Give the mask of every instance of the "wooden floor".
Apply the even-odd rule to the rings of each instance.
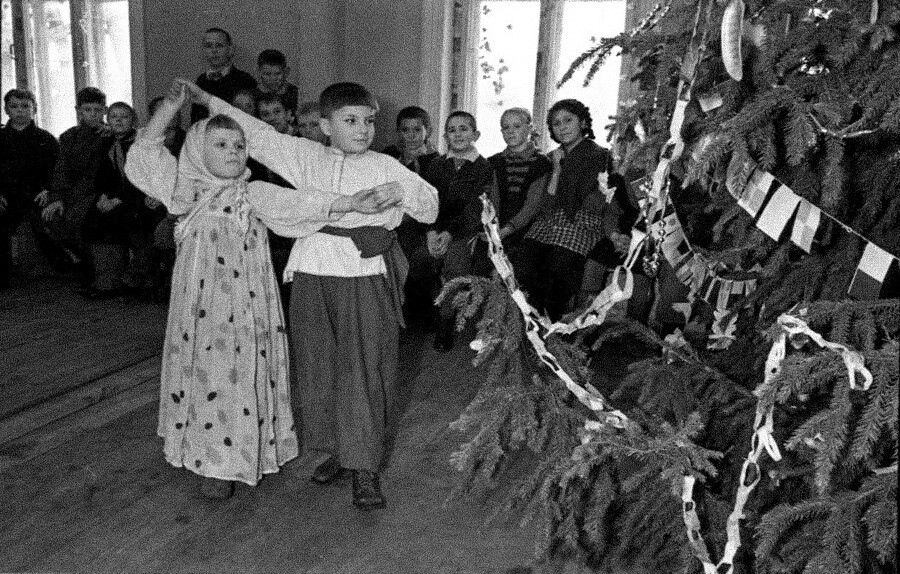
[[[470,352],[461,341],[450,355],[433,352],[430,335],[406,334],[401,349],[403,364],[400,387],[403,415],[395,429],[392,454],[383,479],[388,508],[364,514],[351,507],[347,480],[322,488],[307,480],[314,461],[297,460],[253,489],[240,484],[233,499],[218,504],[198,497],[194,474],[166,465],[155,432],[161,345],[165,321],[165,305],[124,301],[87,302],[74,293],[69,283],[44,278],[0,292],[0,572],[289,572],[318,573],[501,573],[530,562],[534,533],[509,524],[481,527],[485,511],[480,504],[444,504],[453,471],[447,458],[459,439],[446,428],[476,392],[480,374],[469,364]]]

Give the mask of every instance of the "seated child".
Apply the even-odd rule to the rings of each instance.
[[[96,174],[98,151],[103,135],[109,133],[104,121],[106,113],[106,95],[95,87],[85,87],[76,94],[76,114],[78,125],[65,131],[59,138],[60,144],[58,160],[55,167],[51,189],[41,216],[47,221],[55,241],[66,251],[79,268],[79,282],[87,288],[91,281],[90,250],[82,234],[86,215],[96,200],[94,192],[94,178]]]
[[[321,117],[320,113],[319,102],[306,102],[299,107],[297,114],[297,135],[328,146],[328,137],[321,131],[320,122]]]
[[[500,121],[502,135],[507,146],[505,150],[492,156],[488,159],[494,171],[495,186],[491,197],[497,211],[500,228],[499,233],[507,253],[514,261],[518,246],[541,207],[548,176],[552,170],[552,164],[548,157],[537,149],[532,139],[534,132],[531,113],[523,108],[510,108],[503,112]],[[481,250],[486,258],[486,250]]]
[[[438,157],[438,152],[429,140],[431,133],[431,118],[425,110],[417,106],[410,106],[402,109],[397,115],[396,124],[398,139],[397,144],[385,148],[384,153],[396,158],[408,168],[421,176],[425,173],[432,160]],[[419,275],[408,277],[405,290],[406,298],[405,308],[408,316],[419,317],[424,315],[427,327],[431,311],[433,295],[431,281],[423,281]],[[428,226],[406,216],[397,230],[399,242],[408,258],[415,257],[417,253],[427,257],[423,264],[429,267],[434,267],[433,259],[423,250],[416,251],[419,246],[424,246]],[[431,271],[425,275],[432,278],[437,272]],[[421,264],[414,264],[413,267],[420,268]]]
[[[300,226],[307,217],[323,221],[335,220],[373,200],[374,191],[342,195],[305,189],[303,195],[261,182],[247,183],[245,132],[232,118],[216,114],[191,126],[178,162],[162,144],[165,127],[187,99],[182,82],[177,84],[129,151],[125,173],[142,191],[162,202],[170,213],[182,215],[176,231],[178,246],[163,358],[158,434],[164,439],[165,459],[174,466],[187,468],[200,476],[200,493],[211,498],[226,498],[232,494],[234,480],[255,486],[264,474],[276,472],[299,453],[289,395],[286,335],[262,220],[277,229]]]
[[[234,106],[248,114],[255,116],[257,113],[257,105],[256,96],[252,90],[240,90],[235,93],[230,102]]]
[[[55,246],[46,231],[40,215],[42,208],[46,205],[59,146],[57,140],[48,132],[35,126],[36,100],[32,92],[22,89],[11,89],[4,96],[4,105],[9,121],[0,131],[0,288],[8,285],[12,268],[12,238],[22,219],[27,217],[38,245],[54,269],[63,270],[66,260],[64,253]]]
[[[379,476],[384,452],[386,420],[392,409],[397,376],[399,329],[402,324],[403,255],[392,234],[405,213],[421,221],[432,222],[437,214],[437,191],[394,159],[369,149],[375,132],[374,117],[379,107],[374,95],[357,83],[338,83],[325,88],[320,97],[323,133],[331,138],[331,148],[306,139],[279,134],[270,126],[191,86],[194,99],[209,106],[212,114],[225,113],[236,119],[247,134],[250,154],[296,187],[315,187],[346,196],[365,186],[379,185],[379,200],[391,209],[371,214],[350,213],[338,218],[324,218],[292,231],[297,237],[284,277],[293,282],[290,327],[294,365],[299,387],[304,449],[326,456],[311,479],[324,484],[336,479],[343,467],[353,470],[353,504],[363,510],[385,507]]]
[[[287,81],[290,70],[284,53],[275,49],[267,49],[260,52],[257,60],[258,70],[258,83],[254,94],[258,102],[263,95],[274,95],[279,99],[288,115],[288,121],[293,125],[297,112],[300,94],[297,86]]]
[[[445,137],[448,147],[447,154],[431,161],[424,178],[438,189],[440,207],[439,216],[426,235],[426,247],[430,256],[441,263],[440,279],[444,282],[472,273],[472,253],[475,248],[487,248],[477,240],[481,230],[480,217],[481,207],[479,196],[483,193],[490,193],[493,180],[491,165],[476,149],[475,143],[480,135],[474,115],[463,111],[455,111],[450,114],[445,123]],[[445,352],[452,348],[455,325],[454,312],[449,302],[445,302],[440,308],[440,322],[434,345],[437,350]]]
[[[439,155],[436,148],[429,140],[432,131],[431,118],[425,110],[417,106],[409,106],[400,110],[396,119],[396,127],[398,138],[397,143],[384,149],[384,153],[396,158],[405,166],[420,175],[426,172],[431,161]]]
[[[94,192],[95,202],[85,217],[84,236],[90,247],[93,270],[93,282],[83,296],[92,299],[106,299],[118,296],[122,293],[124,275],[128,266],[129,287],[136,290],[146,287],[146,282],[149,275],[149,251],[153,242],[146,230],[142,233],[136,227],[139,204],[143,204],[143,196],[126,178],[124,170],[126,156],[135,139],[136,114],[130,105],[115,101],[108,110],[109,135],[104,136],[99,148],[96,171]],[[132,248],[133,256],[129,264],[128,248]]]

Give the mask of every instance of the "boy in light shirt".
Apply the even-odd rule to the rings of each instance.
[[[250,154],[299,189],[311,187],[345,195],[376,186],[395,206],[376,215],[340,214],[321,221],[298,225],[290,233],[297,236],[285,273],[285,280],[293,282],[290,316],[291,343],[294,349],[294,371],[298,380],[303,447],[327,456],[311,478],[318,483],[332,482],[344,467],[353,471],[353,503],[363,511],[386,506],[380,485],[379,471],[383,457],[386,419],[392,408],[397,374],[399,328],[403,325],[402,294],[407,264],[393,232],[405,214],[425,223],[434,222],[438,212],[437,190],[393,158],[369,149],[374,137],[374,118],[379,106],[375,98],[365,87],[351,82],[330,85],[320,94],[321,129],[331,140],[330,148],[307,139],[277,133],[275,129],[187,83],[195,100],[208,106],[212,114],[223,113],[235,119],[245,132]]]

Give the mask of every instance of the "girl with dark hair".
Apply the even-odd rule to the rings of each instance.
[[[566,99],[554,104],[548,112],[547,122],[552,139],[561,145],[550,154],[554,169],[548,182],[542,213],[531,227],[521,244],[519,278],[536,308],[545,310],[552,320],[557,320],[567,311],[569,302],[580,288],[587,255],[598,241],[614,229],[618,217],[614,205],[609,203],[611,196],[607,181],[612,172],[612,162],[610,152],[595,143],[591,116],[588,108],[578,100]]]

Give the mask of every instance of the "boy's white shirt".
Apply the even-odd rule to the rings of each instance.
[[[446,157],[466,160],[471,162],[475,162],[480,156],[480,154],[474,146],[466,152],[460,153],[456,152],[452,150],[447,150]]]
[[[405,213],[423,223],[433,223],[438,214],[437,190],[394,158],[369,150],[362,154],[345,154],[341,151],[306,139],[278,133],[271,126],[231,106],[219,98],[212,97],[208,106],[212,115],[221,113],[230,116],[240,124],[246,135],[249,155],[262,163],[299,189],[310,187],[341,195],[352,195],[361,190],[396,180],[403,189],[402,206],[374,215],[347,213],[337,220],[331,218],[295,226],[289,233],[297,236],[284,273],[285,282],[291,281],[295,272],[324,276],[359,277],[384,274],[386,270],[383,257],[362,258],[352,239],[316,232],[324,225],[347,228],[366,226],[380,226],[392,230],[399,225]]]

